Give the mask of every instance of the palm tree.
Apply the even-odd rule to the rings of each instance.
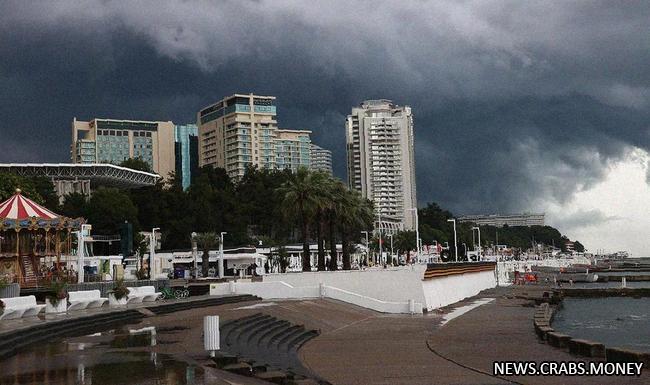
[[[346,210],[345,206],[348,189],[341,181],[331,178],[330,191],[331,196],[330,203],[327,208],[326,213],[326,217],[328,228],[328,236],[330,252],[330,259],[329,270],[338,270],[336,243],[336,228],[342,212]]]
[[[312,183],[317,187],[315,199],[316,211],[315,220],[318,255],[317,267],[318,271],[323,271],[326,269],[325,262],[326,256],[324,242],[325,238],[324,234],[328,216],[328,211],[333,204],[334,198],[332,188],[334,181],[329,175],[321,171],[312,173]]]
[[[320,193],[322,189],[323,178],[317,173],[312,172],[301,166],[278,190],[282,198],[282,203],[283,211],[288,218],[297,219],[301,234],[301,240],[303,245],[302,266],[302,271],[311,271],[310,251],[308,239],[309,239],[310,218],[313,217],[321,203]]]
[[[197,247],[202,250],[202,276],[207,278],[209,270],[209,251],[219,245],[219,235],[215,232],[206,232],[202,233],[197,233],[192,239],[197,243]]]
[[[339,209],[339,218],[338,220],[342,243],[342,248],[343,270],[351,270],[350,246],[350,242],[358,239],[361,231],[365,229],[369,230],[373,226],[374,216],[374,211],[372,202],[362,197],[360,193],[354,190],[348,190],[342,197]]]

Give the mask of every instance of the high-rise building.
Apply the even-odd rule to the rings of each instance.
[[[201,167],[207,165],[224,168],[230,177],[239,178],[244,175],[246,168],[250,166],[272,169],[276,169],[275,139],[277,135],[276,107],[274,103],[275,97],[250,94],[236,94],[225,98],[199,111],[197,118],[197,122],[199,134],[199,163]]]
[[[280,170],[289,169],[294,173],[300,167],[310,168],[310,148],[311,142],[310,137],[311,131],[305,130],[300,130],[276,129],[275,146],[275,151],[276,157],[275,168]]]
[[[377,220],[382,231],[393,232],[400,229],[410,230],[415,228],[415,216],[412,209],[417,208],[414,154],[413,120],[410,106],[396,106],[389,100],[365,100],[360,106],[352,109],[352,113],[347,117],[346,126],[348,181],[349,187],[360,191],[362,195],[374,202]]]
[[[185,125],[175,125],[175,169],[176,177],[181,183],[183,189],[187,189],[190,185],[192,176],[195,174],[198,168],[198,127],[194,124],[189,124]]]
[[[130,158],[140,158],[149,164],[152,170],[163,177],[168,177],[169,173],[175,170],[174,135],[174,124],[170,121],[144,121],[105,119],[96,118],[90,121],[80,121],[74,118],[72,125],[72,136],[71,157],[72,163],[104,163],[119,164]]]
[[[332,175],[333,172],[332,167],[332,155],[330,150],[327,150],[319,146],[312,143],[310,153],[311,157],[311,161],[310,166],[311,170],[315,170],[324,171]]]

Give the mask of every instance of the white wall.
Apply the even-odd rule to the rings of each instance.
[[[430,279],[422,281],[422,286],[426,302],[427,309],[432,310],[449,305],[475,295],[481,291],[490,288],[496,287],[496,276],[494,271],[481,271],[483,272],[468,273]]]
[[[416,265],[411,267],[356,271],[314,272],[275,274],[265,275],[261,283],[244,283],[212,284],[211,295],[223,295],[239,293],[253,294],[265,299],[312,298],[324,296],[382,312],[393,313],[408,313],[409,300],[414,302],[417,314],[424,308],[431,310],[449,305],[477,294],[481,291],[496,286],[496,276],[494,271],[487,271],[423,280],[425,265]],[[323,285],[323,294],[318,288]]]
[[[375,299],[388,302],[407,302],[411,300],[424,304],[425,300],[422,288],[422,279],[424,275],[425,265],[413,265],[399,268],[339,271],[305,272],[298,273],[270,274],[263,277],[263,282],[275,282],[282,281],[296,287],[326,285]]]
[[[414,301],[394,302],[383,301],[334,287],[324,285],[295,287],[284,282],[233,282],[214,284],[210,284],[210,295],[252,294],[264,299],[297,299],[320,298],[330,298],[349,303],[362,307],[385,313],[422,313],[423,305]]]

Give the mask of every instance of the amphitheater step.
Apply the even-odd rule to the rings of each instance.
[[[251,366],[255,377],[278,383],[285,383],[296,380],[311,379],[321,384],[325,382],[315,376],[303,366],[298,356],[298,351],[304,343],[320,334],[317,330],[307,330],[301,325],[294,325],[287,321],[260,313],[225,322],[221,327],[221,334],[222,346],[231,354],[239,359],[239,363],[243,362]],[[238,367],[230,367],[234,369],[247,371]],[[231,357],[230,365],[234,365]],[[219,358],[214,360],[219,364]]]

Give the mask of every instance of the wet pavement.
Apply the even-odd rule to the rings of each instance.
[[[540,297],[544,287],[495,288],[444,309],[421,315],[387,315],[332,300],[272,301],[254,301],[181,311],[169,314],[145,317],[141,321],[93,334],[63,338],[37,348],[28,349],[0,362],[0,384],[45,384],[119,385],[152,384],[169,385],[192,384],[262,384],[266,382],[216,369],[203,348],[202,327],[204,315],[219,315],[222,323],[260,313],[317,331],[321,334],[305,343],[298,355],[305,368],[319,377],[336,384],[495,384],[518,383],[533,384],[650,383],[648,368],[640,378],[592,377],[525,377],[499,378],[492,375],[492,362],[498,360],[516,360],[589,361],[537,341],[532,322],[534,310],[528,296]]]

